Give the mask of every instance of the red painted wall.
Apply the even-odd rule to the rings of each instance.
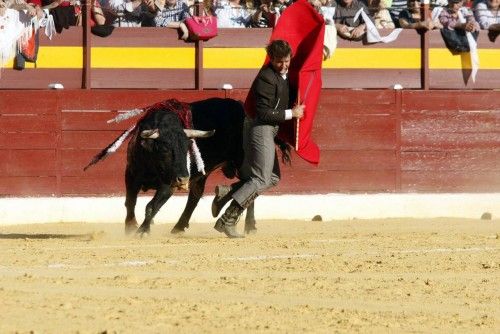
[[[273,193],[297,193],[458,192],[500,192],[500,91],[407,91],[379,90],[323,90],[312,136],[321,148],[321,161],[318,167],[311,166],[294,156],[292,167],[283,166],[283,180]],[[226,95],[223,91],[69,90],[61,91],[4,91],[0,92],[0,196],[55,196],[124,195],[125,145],[119,152],[84,173],[82,169],[96,153],[112,141],[130,122],[111,125],[105,122],[116,115],[116,110],[124,110],[148,105],[160,100],[174,97],[186,101]],[[222,180],[221,173],[217,173],[209,178],[208,190]],[[230,92],[230,97],[243,98],[246,94],[245,89]]]

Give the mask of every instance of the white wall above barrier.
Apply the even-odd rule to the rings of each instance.
[[[420,218],[454,217],[479,219],[484,213],[490,213],[494,219],[500,217],[500,193],[487,193],[483,194],[370,194],[348,195],[342,194],[263,196],[256,199],[255,219],[288,219],[311,220],[315,215],[320,215],[324,221],[331,220],[397,218],[403,217]],[[0,198],[0,225],[66,222],[111,223],[123,223],[125,218],[124,197],[66,197],[62,198]],[[156,224],[167,223],[175,223],[183,211],[188,196],[173,196],[162,208],[154,220]],[[214,196],[206,196],[201,199],[191,219],[191,223],[214,223],[216,219],[211,216],[211,203]],[[150,197],[139,197],[136,209],[137,221],[141,222],[144,217],[144,208]]]

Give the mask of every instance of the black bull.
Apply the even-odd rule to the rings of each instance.
[[[177,223],[172,229],[172,233],[182,232],[189,227],[189,221],[193,212],[204,192],[207,178],[212,171],[221,168],[226,177],[231,178],[238,176],[238,170],[242,163],[243,158],[242,139],[242,131],[245,114],[241,102],[230,99],[213,98],[191,103],[193,128],[197,130],[216,130],[212,137],[200,139],[196,141],[205,165],[205,175],[197,170],[194,158],[188,175],[187,156],[190,142],[177,115],[166,110],[162,110],[151,113],[138,123],[137,129],[131,139],[128,146],[127,163],[125,179],[126,183],[126,201],[127,215],[125,221],[126,232],[130,233],[137,229],[137,222],[135,216],[135,208],[138,194],[140,190],[156,189],[156,193],[146,207],[144,221],[137,231],[139,234],[149,233],[151,224],[154,217],[163,205],[172,195],[177,188],[184,188],[189,181],[189,193],[187,203],[183,212]],[[255,223],[253,205],[247,209],[246,223]]]
[[[227,178],[239,177],[238,172],[242,164],[244,154],[242,146],[243,134],[243,123],[245,116],[242,102],[230,99],[213,98],[188,104],[191,111],[193,129],[185,129],[181,120],[185,116],[168,109],[154,109],[146,114],[137,124],[133,132],[126,131],[105,149],[98,154],[84,169],[85,170],[114,151],[124,139],[131,135],[127,153],[127,163],[125,175],[126,191],[126,199],[125,204],[127,211],[125,222],[126,233],[136,232],[142,234],[150,232],[150,226],[156,214],[177,189],[189,189],[188,200],[181,216],[171,232],[179,233],[188,228],[191,216],[204,192],[206,181],[211,172],[220,167]],[[139,191],[146,191],[151,189],[156,190],[155,194],[146,207],[144,220],[139,229],[135,215],[135,208]],[[196,164],[188,165],[187,157],[194,151],[192,138],[202,138],[196,142],[203,160],[205,173],[199,171]],[[246,229],[255,227],[254,208],[253,202],[247,209],[245,224]],[[281,149],[283,162],[290,163],[290,147],[281,141],[275,140]],[[233,191],[242,184],[239,180],[233,186]],[[164,101],[174,103],[169,106],[181,104],[175,100]],[[227,194],[221,202],[231,198]]]

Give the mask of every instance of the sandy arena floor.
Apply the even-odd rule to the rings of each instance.
[[[258,223],[259,233],[242,240],[229,240],[212,229],[212,224],[193,224],[185,235],[177,237],[168,234],[172,225],[153,225],[151,237],[141,239],[124,237],[121,224],[87,224],[79,223],[0,226],[0,333],[102,333],[175,333],[222,332],[231,333],[254,332],[286,333],[383,332],[500,332],[500,220],[434,219],[430,220],[394,219],[390,220],[359,220],[326,222],[266,221]]]

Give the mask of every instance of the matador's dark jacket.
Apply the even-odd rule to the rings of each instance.
[[[251,118],[256,118],[258,124],[277,125],[280,123],[285,121],[285,110],[290,108],[291,101],[289,84],[288,79],[283,79],[281,75],[275,72],[270,64],[265,66],[260,70],[251,87],[250,92],[253,106],[247,111]]]

